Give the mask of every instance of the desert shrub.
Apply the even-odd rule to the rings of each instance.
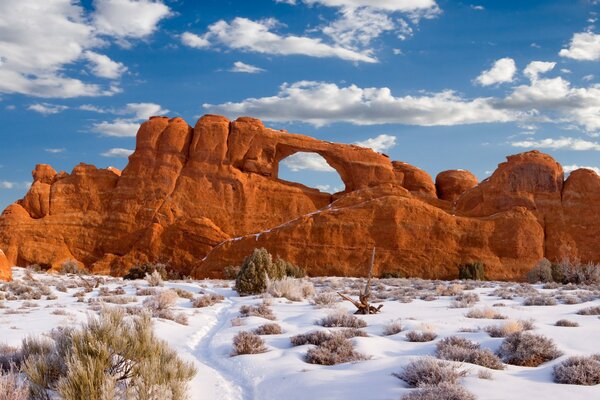
[[[528,322],[520,320],[511,320],[499,325],[494,325],[483,328],[491,337],[505,337],[511,334],[527,330],[525,324]]]
[[[578,311],[577,310],[577,314],[582,315],[600,315],[600,306],[592,306],[594,307],[590,307],[582,309]]]
[[[225,279],[230,280],[235,280],[241,269],[241,267],[239,266],[226,266],[223,270],[223,275]]]
[[[283,279],[271,281],[270,278],[267,282],[266,292],[275,297],[283,297],[291,301],[300,301],[313,294],[315,290],[313,284],[309,281],[288,277],[284,277]]]
[[[87,270],[81,269],[76,261],[71,259],[67,259],[69,260],[66,260],[61,264],[59,273],[62,274],[77,274],[75,275],[87,274]]]
[[[555,365],[553,370],[554,380],[557,383],[563,384],[586,385],[596,385],[600,384],[600,355],[597,355],[589,357],[571,357],[557,365]]]
[[[85,325],[78,329],[65,329],[53,332],[52,339],[41,342],[24,343],[22,348],[29,354],[25,362],[24,371],[28,377],[34,398],[49,398],[50,391],[56,391],[63,400],[71,400],[134,399],[139,400],[152,398],[153,393],[160,393],[173,400],[186,398],[187,382],[195,375],[196,371],[192,364],[182,361],[174,350],[170,349],[166,343],[155,336],[152,329],[152,323],[149,315],[125,318],[124,310],[114,308],[103,310],[98,318],[91,317]]]
[[[264,341],[257,334],[245,331],[241,331],[234,337],[233,342],[233,350],[232,355],[234,356],[246,354],[256,354],[263,353],[267,351]]]
[[[491,308],[480,308],[478,309],[471,309],[466,315],[467,318],[482,319],[506,319],[506,316],[496,311]]]
[[[457,295],[453,301],[450,305],[451,308],[468,308],[474,306],[480,300],[479,296],[475,293],[464,293]]]
[[[471,393],[459,385],[446,383],[442,383],[438,385],[424,385],[404,396],[400,400],[476,400],[476,397]]]
[[[523,305],[528,306],[553,306],[557,304],[557,302],[555,298],[547,295],[538,295],[534,296],[526,297],[523,303]]]
[[[263,301],[262,303],[256,306],[246,305],[242,305],[240,308],[240,313],[242,317],[256,316],[271,320],[276,320],[276,316],[274,315],[272,310],[267,303]]]
[[[340,312],[334,312],[328,315],[319,321],[318,320],[318,324],[325,327],[335,327],[358,328],[363,328],[367,326],[367,324],[364,320],[352,315],[342,311]]]
[[[558,357],[562,354],[556,347],[553,341],[545,336],[524,332],[517,332],[507,336],[502,343],[497,353],[506,363],[521,366],[535,367],[548,361],[550,361]]]
[[[470,363],[492,369],[504,369],[502,361],[489,349],[481,349],[479,344],[458,336],[452,336],[443,339],[437,344],[436,351],[436,356],[442,359]]]
[[[558,263],[552,264],[552,273],[554,281],[564,284],[596,284],[600,283],[600,264],[589,263],[584,265],[576,261],[572,261],[568,259],[565,259]]]
[[[579,324],[576,322],[565,319],[561,319],[561,320],[556,321],[555,326],[564,327],[579,327]]]
[[[155,295],[159,293],[159,290],[156,288],[151,287],[147,287],[145,288],[138,288],[136,291],[136,295],[139,296],[150,296]]]
[[[163,280],[167,280],[169,276],[167,270],[167,265],[162,263],[146,263],[137,266],[133,266],[123,278],[123,279],[128,280],[144,279],[146,275],[150,275],[154,273],[154,272],[158,272]]]
[[[409,331],[406,335],[406,339],[410,342],[428,342],[432,341],[437,338],[437,334],[435,332],[427,330],[423,331],[412,330],[414,331]]]
[[[346,339],[350,339],[356,337],[364,337],[368,336],[367,333],[359,329],[353,328],[345,329],[331,333],[327,331],[314,331],[306,333],[293,336],[290,339],[292,346],[299,346],[309,344],[318,346],[330,339],[335,335],[340,336]]]
[[[405,276],[403,272],[399,270],[387,270],[381,272],[379,278],[382,279],[397,279],[404,278]]]
[[[400,322],[398,321],[392,321],[385,326],[382,334],[385,336],[389,336],[394,335],[401,332],[402,330],[402,326]]]
[[[312,298],[311,303],[319,308],[330,308],[335,306],[338,302],[339,297],[336,293],[332,292],[322,292],[317,294]]]
[[[93,298],[90,299],[90,303],[101,302],[116,304],[122,305],[132,303],[137,301],[136,297],[132,296],[101,296],[103,297]]]
[[[544,258],[539,261],[537,265],[527,273],[527,281],[530,283],[536,283],[540,282],[545,283],[554,281],[552,273],[552,265],[548,259]]]
[[[273,335],[280,334],[282,333],[282,329],[280,325],[276,323],[269,323],[260,326],[254,330],[254,333],[258,335]]]
[[[306,275],[306,271],[301,267],[295,265],[278,257],[277,258],[274,263],[276,271],[283,271],[283,275],[288,277],[297,278],[304,278]]]
[[[19,368],[23,361],[23,355],[20,349],[10,346],[4,344],[0,344],[0,371],[8,372],[14,367]]]
[[[194,293],[191,292],[187,290],[179,288],[173,288],[173,289],[180,298],[184,298],[190,300],[192,300],[194,297]]]
[[[458,380],[467,375],[465,371],[455,364],[445,361],[441,361],[431,357],[424,357],[412,361],[399,372],[393,375],[404,381],[411,387],[417,387],[425,385],[439,385],[443,383],[455,384]]]
[[[485,267],[483,263],[479,262],[470,263],[459,266],[459,279],[464,280],[485,280]]]
[[[193,307],[198,308],[208,307],[220,302],[224,300],[224,296],[216,294],[207,294],[194,298],[191,302]]]
[[[29,400],[29,386],[27,382],[21,378],[17,368],[12,368],[6,371],[0,371],[0,400]]]
[[[492,375],[491,371],[482,369],[478,371],[477,375],[479,379],[484,379],[489,380],[493,379],[493,375]]]
[[[156,287],[163,286],[164,284],[161,274],[157,271],[156,270],[150,274],[146,274],[144,278],[147,282],[149,287]]]
[[[175,314],[171,308],[176,304],[178,297],[175,291],[171,290],[166,290],[145,299],[143,305],[148,309],[149,309],[153,317],[166,319],[174,321],[183,325],[187,325],[187,317],[184,313]]]
[[[281,263],[273,263],[271,254],[264,248],[254,249],[252,254],[246,257],[236,278],[235,289],[242,296],[262,293],[266,292],[268,279],[275,280],[282,279],[285,275],[285,270],[282,269]]]
[[[334,334],[327,340],[321,343],[316,347],[308,349],[305,360],[309,363],[323,365],[334,365],[342,363],[359,361],[367,359],[367,357],[359,352],[355,351],[354,346],[351,341],[341,335]]]

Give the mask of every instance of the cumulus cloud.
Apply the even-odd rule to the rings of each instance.
[[[330,7],[344,7],[348,8],[369,7],[383,10],[401,12],[413,12],[423,10],[438,9],[437,3],[433,0],[301,0],[307,4],[319,4]]]
[[[335,45],[325,44],[321,39],[303,36],[283,35],[271,31],[281,24],[275,19],[269,19],[254,21],[246,18],[236,17],[232,22],[221,20],[209,26],[207,33],[192,40],[192,43],[201,43],[200,38],[214,45],[220,45],[232,49],[243,51],[277,55],[302,55],[323,58],[338,58],[346,60],[372,63],[378,61],[368,54],[358,52]],[[190,39],[197,35],[184,33],[181,40],[184,44],[189,45]]]
[[[0,2],[0,65],[0,93],[14,93],[45,98],[70,98],[84,96],[110,96],[122,90],[114,84],[105,85],[96,83],[85,82],[78,77],[70,76],[67,68],[78,62],[88,62],[93,73],[101,77],[107,77],[111,79],[125,70],[123,65],[90,50],[105,47],[108,39],[121,38],[143,38],[157,26],[146,12],[147,8],[166,7],[162,2],[115,0],[98,0],[94,1],[95,11],[88,12],[75,1],[65,0],[40,1],[36,0],[5,0]],[[121,8],[122,12],[118,15],[114,14],[115,9],[128,4],[129,10]],[[116,29],[121,25],[125,30]],[[135,7],[135,12],[131,12],[131,7]]]
[[[531,81],[537,80],[539,75],[553,70],[556,65],[556,62],[550,62],[534,61],[530,62],[524,70],[523,72]]]
[[[26,189],[30,187],[32,183],[28,182],[20,182],[4,181],[0,181],[0,189]]]
[[[218,105],[204,104],[204,109],[211,113],[224,114],[231,116],[252,115],[269,121],[290,122],[306,122],[317,126],[321,126],[332,122],[348,122],[359,125],[387,124],[392,123],[428,126],[468,124],[490,122],[507,122],[515,119],[514,111],[499,110],[494,108],[493,102],[487,98],[479,98],[472,100],[466,100],[452,91],[447,91],[417,96],[394,96],[388,87],[361,88],[355,85],[340,87],[333,83],[301,81],[293,84],[283,84],[276,96],[257,98],[249,98],[237,103],[231,102]]]
[[[91,130],[106,136],[121,137],[135,137],[141,121],[147,119],[151,116],[158,115],[165,115],[169,110],[163,109],[160,105],[153,103],[130,103],[122,110],[110,110],[111,113],[127,116],[110,121],[103,121],[98,123],[94,123]]]
[[[543,149],[562,150],[585,151],[600,151],[600,143],[590,141],[582,139],[569,137],[563,137],[558,139],[548,138],[535,141],[531,140],[521,141],[516,141],[511,143],[512,147],[531,148]]]
[[[102,156],[107,157],[128,158],[134,151],[135,150],[120,148],[113,148],[101,153]]]
[[[318,154],[314,153],[302,152],[298,152],[282,160],[282,163],[292,171],[296,172],[306,170],[321,172],[336,172],[326,161],[323,157]]]
[[[52,154],[57,154],[65,152],[67,150],[64,148],[46,148],[45,151]]]
[[[129,38],[136,39],[144,38],[152,34],[156,31],[158,25],[161,20],[171,15],[171,10],[162,1],[144,0],[94,0],[95,12],[93,16],[93,22],[96,29],[99,33],[125,39]]]
[[[483,86],[487,86],[499,83],[503,83],[512,82],[515,74],[517,70],[516,65],[513,59],[508,57],[506,57],[497,60],[491,68],[482,72],[475,80],[479,84]]]
[[[184,32],[180,37],[183,44],[189,47],[196,48],[206,48],[210,46],[210,42],[205,38],[190,32]]]
[[[236,61],[233,66],[230,70],[230,72],[241,73],[248,73],[253,74],[262,72],[266,71],[264,69],[248,64],[244,63],[240,61]]]
[[[391,31],[396,29],[396,22],[391,19],[385,12],[368,8],[345,8],[340,13],[340,17],[322,29],[323,33],[330,37],[335,43],[343,47],[356,49],[367,47],[371,41],[387,31]],[[410,36],[413,30],[402,20],[404,23],[403,37]]]
[[[581,33],[575,33],[571,40],[568,48],[560,50],[559,55],[563,57],[579,60],[591,61],[600,60],[600,34],[595,34],[591,32],[583,32]]]
[[[594,171],[596,174],[600,175],[600,168],[591,166],[581,166],[574,164],[572,165],[563,165],[563,169],[565,174],[569,174],[574,171],[578,169],[586,169]]]
[[[391,135],[382,134],[374,138],[370,138],[363,141],[358,141],[353,144],[355,144],[364,147],[370,148],[377,152],[381,153],[386,151],[392,148],[396,145],[396,137]]]
[[[92,51],[84,51],[84,57],[89,61],[89,68],[93,75],[103,78],[112,79],[118,79],[128,69],[122,63],[111,60],[108,56],[96,53]]]
[[[41,114],[46,115],[57,114],[69,108],[63,105],[58,105],[47,103],[36,103],[36,104],[29,105],[27,109],[33,111],[37,112]]]

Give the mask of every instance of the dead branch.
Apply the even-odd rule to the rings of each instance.
[[[356,314],[374,314],[378,313],[383,306],[382,304],[377,307],[372,306],[368,303],[371,295],[371,280],[374,267],[375,253],[376,251],[374,247],[372,251],[369,273],[367,281],[365,287],[363,291],[359,293],[359,301],[356,301],[349,297],[339,292],[338,293],[343,299],[352,303],[357,309]]]

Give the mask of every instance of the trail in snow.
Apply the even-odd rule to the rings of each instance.
[[[231,319],[237,316],[237,304],[227,297],[222,303],[215,307],[215,314],[204,328],[192,336],[190,344],[192,353],[199,363],[197,374],[215,382],[214,393],[191,393],[193,399],[228,400],[254,400],[254,385],[246,380],[246,374],[236,368],[227,355],[217,353],[218,346],[214,344],[215,337],[229,326]]]

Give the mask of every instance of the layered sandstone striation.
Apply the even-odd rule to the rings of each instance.
[[[122,275],[132,266],[145,262],[166,262],[177,272],[198,277],[220,277],[225,266],[238,264],[257,246],[306,268],[311,275],[364,275],[370,248],[377,247],[377,271],[400,271],[408,275],[432,278],[456,278],[459,265],[477,260],[485,263],[489,278],[518,279],[542,258],[559,259],[566,256],[588,261],[600,262],[600,248],[594,241],[600,232],[600,177],[590,170],[575,170],[565,182],[562,167],[549,156],[535,151],[509,157],[490,178],[478,184],[475,176],[467,171],[455,170],[439,173],[434,183],[430,175],[418,168],[359,146],[327,142],[304,136],[266,128],[259,120],[246,117],[231,121],[221,116],[205,115],[192,127],[180,118],[153,117],[139,127],[135,149],[125,170],[101,169],[85,164],[77,165],[70,174],[39,164],[33,172],[33,184],[24,198],[9,206],[0,217],[0,249],[4,250],[6,262],[0,253],[0,279],[9,277],[8,265],[38,264],[55,269],[70,258],[93,272]],[[331,194],[278,178],[279,162],[297,152],[318,153],[338,172],[346,187],[342,192]]]

